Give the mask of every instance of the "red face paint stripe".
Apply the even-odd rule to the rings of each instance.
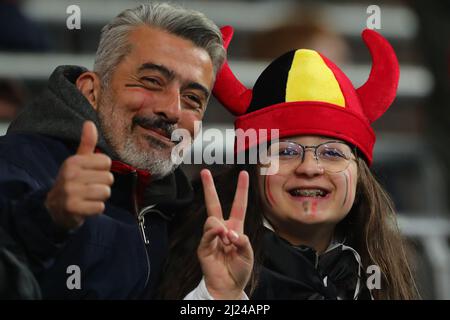
[[[312,203],[312,215],[315,216],[317,212],[317,200],[314,200]]]

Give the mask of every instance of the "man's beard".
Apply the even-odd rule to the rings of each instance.
[[[125,123],[126,119],[120,117],[116,112],[120,106],[115,105],[111,97],[104,97],[100,102],[98,112],[100,127],[102,133],[106,141],[116,153],[120,160],[136,168],[149,171],[155,180],[160,179],[168,175],[174,171],[178,165],[171,160],[171,152],[172,148],[163,142],[149,135],[145,136],[146,143],[151,147],[144,151],[138,146],[134,140],[133,130],[139,125],[149,128],[155,128],[164,131],[169,138],[176,126],[167,122],[159,116],[149,117],[133,117],[132,123]],[[116,128],[126,129],[124,142],[117,141],[117,136],[114,135]],[[109,113],[102,108],[107,105],[113,106]],[[117,125],[114,128],[113,124]]]
[[[159,141],[150,136],[146,136],[147,143],[152,146],[152,149],[144,152],[135,144],[132,137],[128,135],[126,138],[124,146],[118,153],[120,160],[137,168],[146,170],[150,172],[153,179],[159,179],[164,177],[173,172],[177,166],[171,159],[171,153],[166,150],[167,146],[163,148],[159,145]]]

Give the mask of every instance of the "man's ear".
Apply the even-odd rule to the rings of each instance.
[[[80,75],[76,81],[76,85],[78,89],[85,97],[88,100],[96,111],[98,107],[98,102],[100,94],[101,83],[99,78],[97,74],[93,72],[89,71]]]

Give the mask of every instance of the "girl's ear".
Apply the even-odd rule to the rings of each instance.
[[[93,72],[89,71],[84,73],[80,75],[76,81],[76,86],[78,89],[89,102],[95,110],[97,110],[101,84],[100,80],[97,74]]]

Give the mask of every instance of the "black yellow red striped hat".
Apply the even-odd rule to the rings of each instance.
[[[369,49],[372,57],[372,68],[368,79],[364,85],[356,90],[346,75],[332,62],[317,51],[305,49],[293,50],[277,58],[261,73],[252,89],[246,88],[235,76],[226,62],[218,74],[213,92],[220,102],[237,117],[235,121],[235,129],[279,129],[279,138],[297,135],[318,135],[332,137],[343,140],[355,146],[361,151],[370,166],[372,162],[373,147],[376,139],[371,124],[387,110],[395,98],[399,77],[399,66],[393,47],[379,34],[373,30],[365,29],[361,35]],[[232,27],[226,26],[221,29],[226,48],[229,44],[233,33]],[[244,150],[262,142],[260,137],[255,141],[245,141]]]

